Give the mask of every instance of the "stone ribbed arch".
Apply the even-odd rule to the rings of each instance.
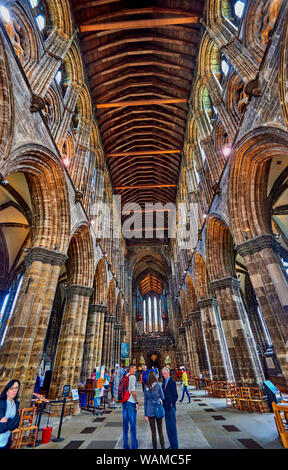
[[[288,127],[288,105],[287,101],[288,87],[288,12],[287,10],[285,17],[281,39],[280,47],[279,70],[279,89],[280,103],[283,116],[287,127]]]
[[[15,172],[21,172],[25,174],[29,188],[32,193],[32,203],[33,207],[32,218],[32,246],[40,246],[44,248],[61,252],[67,252],[67,240],[69,240],[70,214],[70,210],[68,204],[69,199],[64,170],[57,156],[48,149],[40,145],[34,144],[22,146],[14,150],[6,161],[1,170],[2,174],[6,176]]]
[[[197,310],[197,299],[193,281],[190,275],[191,274],[188,274],[186,280],[186,281],[187,300],[189,312]]]
[[[244,136],[237,144],[233,150],[231,157],[231,162],[229,170],[228,197],[228,202],[231,225],[231,231],[236,243],[238,244],[248,239],[266,234],[271,234],[270,209],[267,203],[267,181],[269,170],[269,160],[276,157],[287,159],[287,154],[288,132],[275,127],[261,127],[254,130]]]
[[[66,80],[68,84],[74,84],[82,87],[85,81],[84,76],[84,72],[81,54],[79,47],[75,40],[74,40],[71,45],[65,57],[64,62],[65,72],[66,76]]]
[[[269,20],[266,19],[266,28],[272,29],[277,18],[282,1],[276,0],[266,2],[263,0],[254,0],[256,1],[248,2],[246,9],[243,24],[243,43],[248,50],[250,50],[258,64],[260,63],[265,51],[267,44],[262,42],[259,32],[259,24],[265,15],[269,15]],[[266,6],[266,11],[263,10]]]
[[[11,13],[13,17],[19,25],[21,29],[21,39],[22,37],[21,45],[25,45],[23,49],[23,57],[17,54],[20,61],[27,75],[29,75],[29,71],[32,66],[40,60],[41,54],[41,45],[39,36],[39,32],[37,30],[37,25],[33,18],[25,12],[25,5],[20,2],[15,3],[11,9]]]
[[[4,49],[4,45],[1,36],[0,39],[0,100],[1,104],[0,123],[0,162],[6,158],[10,150],[13,135],[14,123],[13,115],[14,107],[14,103],[11,82],[10,72]]]
[[[237,144],[232,155],[231,165],[229,169],[228,194],[228,206],[230,214],[231,231],[236,244],[236,250],[244,259],[257,299],[265,320],[286,382],[288,381],[288,368],[286,359],[288,351],[287,345],[288,326],[287,322],[288,304],[288,294],[287,283],[279,253],[279,245],[272,235],[270,205],[267,199],[267,185],[269,170],[269,162],[272,158],[287,159],[288,132],[275,127],[263,127],[255,129],[241,139]]]
[[[207,15],[207,23],[208,25],[212,25],[218,21],[222,18],[222,0],[208,0],[207,3],[206,9]]]
[[[98,261],[95,274],[95,290],[93,294],[92,301],[92,303],[99,304],[105,304],[106,306],[107,298],[107,274],[105,258],[103,257]]]
[[[6,383],[11,377],[16,377],[22,382],[21,393],[21,399],[24,406],[30,403],[40,361],[61,266],[66,261],[67,241],[69,237],[70,213],[68,204],[69,198],[63,169],[59,162],[58,157],[49,150],[39,145],[21,146],[12,152],[2,167],[3,176],[18,172],[25,174],[30,192],[32,203],[31,247],[25,258],[25,273],[15,309],[5,340],[1,349],[1,380]]]
[[[210,292],[208,274],[206,264],[203,258],[199,253],[195,253],[194,260],[194,284],[197,297],[198,300],[205,299],[206,299],[211,296]]]
[[[77,228],[72,236],[69,246],[68,253],[68,260],[66,264],[68,284],[69,285],[75,284],[85,286],[92,288],[94,273],[93,247],[91,234],[88,225],[82,225]]]
[[[220,51],[217,45],[211,38],[207,31],[204,34],[200,44],[199,55],[198,74],[203,77],[212,73],[216,73],[220,72]]]
[[[233,372],[236,382],[243,385],[248,384],[261,385],[264,377],[262,369],[257,353],[255,341],[252,333],[247,314],[242,299],[240,289],[240,282],[237,280],[235,272],[235,256],[233,250],[233,240],[229,228],[223,221],[216,217],[210,216],[207,222],[206,240],[207,265],[210,276],[212,288],[216,296],[218,304],[226,342],[233,369]]]
[[[223,221],[216,217],[210,216],[207,222],[206,239],[207,266],[211,281],[217,279],[221,279],[225,277],[235,277],[235,264],[233,248],[233,239],[229,229]]]
[[[71,36],[73,32],[73,28],[72,21],[70,5],[68,0],[48,0],[45,2],[49,11],[50,16],[50,20],[53,28],[62,30],[66,35]]]

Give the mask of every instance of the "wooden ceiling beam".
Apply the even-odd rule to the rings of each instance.
[[[78,3],[72,6],[75,11],[89,8],[96,7],[113,3],[119,2],[122,0],[92,0],[94,1],[82,2]]]
[[[181,149],[166,149],[168,150],[164,150],[160,151],[161,150],[153,151],[146,151],[148,152],[143,151],[129,152],[123,152],[106,154],[106,158],[109,158],[121,156],[130,156],[141,155],[150,156],[148,155],[166,154],[164,153],[170,154],[181,153]]]
[[[167,80],[181,82],[181,86],[185,81],[188,88],[191,87],[191,83],[189,79],[175,74],[169,69],[169,73],[166,69],[165,72],[158,67],[153,66],[152,69],[142,68],[139,72],[139,69],[129,69],[129,73],[118,75],[108,80],[104,77],[102,81],[99,80],[99,76],[97,74],[93,74],[89,77],[89,82],[93,93],[93,88],[98,87],[112,85],[120,81],[124,83],[130,78],[135,79],[143,80],[143,77],[159,77],[163,78]],[[96,77],[93,79],[93,75]]]
[[[104,108],[120,107],[133,106],[145,105],[144,106],[148,105],[171,104],[182,103],[186,103],[189,101],[186,99],[163,99],[161,100],[142,100],[128,101],[120,102],[100,103],[95,106],[99,109]]]
[[[176,184],[172,184],[168,185],[162,184],[164,185],[142,185],[124,186],[117,186],[112,189],[118,190],[133,189],[152,189],[157,188],[157,189],[177,187],[177,185]]]
[[[183,17],[159,18],[153,18],[141,20],[132,20],[113,22],[97,23],[86,25],[84,24],[80,25],[80,33],[100,31],[114,30],[133,29],[131,30],[146,28],[160,27],[164,27],[173,25],[194,24],[199,23],[200,15],[192,14],[194,15]]]

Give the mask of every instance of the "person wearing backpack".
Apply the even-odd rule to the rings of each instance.
[[[162,388],[158,381],[154,372],[150,371],[147,382],[144,388],[144,413],[146,421],[149,421],[150,426],[152,435],[152,441],[153,449],[157,449],[156,424],[157,422],[157,426],[161,448],[161,450],[165,448],[164,444],[164,440],[162,428],[162,418],[156,416],[156,410],[155,405],[158,404],[159,405],[164,399],[164,393]]]
[[[123,377],[119,384],[118,393],[118,401],[122,402],[123,430],[123,449],[129,449],[128,434],[130,423],[131,441],[131,449],[138,449],[137,432],[137,413],[139,406],[136,394],[136,379],[135,375],[136,369],[136,365],[131,364],[129,368],[129,372]]]

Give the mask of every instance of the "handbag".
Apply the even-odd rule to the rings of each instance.
[[[158,419],[162,419],[165,415],[165,411],[163,405],[161,403],[157,403],[153,405],[155,406],[155,412],[157,420]]]

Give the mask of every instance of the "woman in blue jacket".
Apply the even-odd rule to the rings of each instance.
[[[161,386],[158,382],[154,371],[149,371],[148,381],[145,385],[144,390],[144,409],[145,417],[146,421],[149,421],[150,426],[152,435],[152,439],[153,449],[157,449],[157,442],[155,421],[157,422],[157,426],[161,448],[164,449],[164,440],[162,428],[162,419],[157,419],[155,409],[155,404],[159,404],[164,399],[164,395],[163,390]]]
[[[9,449],[11,445],[11,431],[17,428],[19,424],[20,419],[18,410],[19,408],[19,401],[17,400],[20,386],[20,382],[17,380],[11,380],[5,387],[0,396],[0,449]]]

